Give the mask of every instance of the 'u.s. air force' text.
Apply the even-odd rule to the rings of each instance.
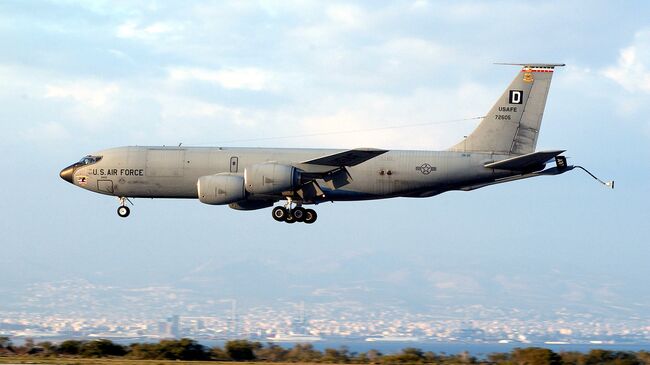
[[[144,176],[144,169],[91,169],[90,173],[91,175],[110,176]]]

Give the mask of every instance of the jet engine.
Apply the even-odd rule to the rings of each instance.
[[[244,188],[244,178],[240,176],[227,174],[214,174],[216,175],[201,176],[197,182],[197,188],[199,200],[203,203],[213,205],[220,205],[234,203],[242,200],[246,198],[246,192]]]
[[[246,191],[256,194],[275,194],[294,189],[300,185],[300,180],[301,174],[299,170],[292,166],[274,163],[264,163],[262,164],[257,164],[245,169],[244,174],[245,187]]]
[[[264,209],[262,208],[272,207],[275,203],[275,201],[270,200],[244,200],[237,202],[229,204],[229,207],[236,210],[247,210],[245,211],[251,210]]]

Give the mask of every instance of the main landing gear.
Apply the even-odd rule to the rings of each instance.
[[[290,201],[283,207],[279,206],[272,209],[272,216],[276,221],[289,223],[302,222],[309,224],[314,223],[317,218],[317,213],[312,209],[306,209],[299,205],[294,208],[291,208],[292,202]]]
[[[127,198],[125,197],[119,197],[120,206],[117,208],[117,212],[118,216],[124,218],[128,217],[130,213],[130,209],[126,206],[126,201],[133,203]]]

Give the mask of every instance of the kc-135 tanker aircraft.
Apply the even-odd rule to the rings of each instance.
[[[581,167],[568,165],[562,150],[535,151],[542,118],[554,69],[565,64],[514,64],[523,67],[472,133],[446,151],[389,150],[365,148],[346,150],[317,149],[137,146],[106,149],[89,155],[62,170],[59,177],[70,183],[86,190],[119,197],[118,216],[127,217],[131,211],[126,205],[130,198],[192,198],[209,205],[226,205],[237,210],[253,210],[271,207],[280,200],[286,200],[286,204],[272,208],[272,216],[276,221],[313,223],[317,218],[316,211],[302,207],[326,202],[380,199],[399,197],[423,198],[454,190],[468,191],[490,185],[539,176],[556,175]],[[605,183],[590,175],[613,189],[613,181]],[[546,163],[555,162],[554,167],[546,168]]]

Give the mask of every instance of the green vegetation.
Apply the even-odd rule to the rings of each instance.
[[[163,340],[156,344],[131,344],[125,351],[125,356],[129,358],[151,360],[190,360],[199,361],[212,359],[207,348],[193,340],[187,339],[180,340]]]
[[[527,348],[517,348],[508,353],[494,353],[481,360],[466,353],[451,355],[441,353],[425,352],[417,348],[406,348],[395,354],[383,354],[375,350],[360,353],[352,352],[345,348],[317,350],[310,344],[299,344],[289,349],[273,344],[264,345],[258,342],[243,340],[228,341],[223,348],[218,346],[210,348],[202,345],[191,339],[165,340],[155,343],[136,343],[126,346],[104,339],[88,341],[68,340],[55,344],[48,342],[35,343],[28,339],[23,346],[14,346],[8,337],[0,337],[0,363],[89,364],[165,364],[169,363],[180,364],[188,362],[195,364],[206,362],[238,362],[350,364],[445,364],[526,365],[650,365],[650,352],[643,351],[635,352],[600,350],[592,350],[587,353],[573,352],[556,353],[549,349],[533,347]]]

